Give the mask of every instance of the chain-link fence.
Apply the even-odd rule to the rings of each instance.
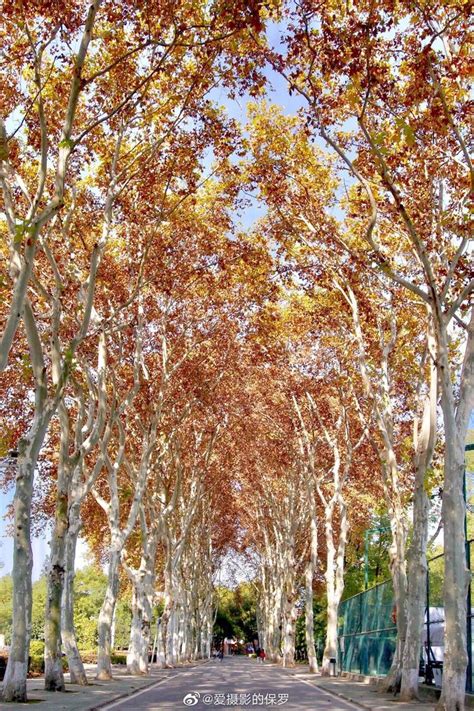
[[[396,627],[393,615],[393,588],[390,580],[381,583],[340,603],[339,611],[339,662],[342,670],[368,675],[383,675],[387,673],[390,667],[396,643]]]
[[[339,668],[343,671],[355,672],[365,675],[386,675],[390,668],[396,644],[395,608],[392,582],[388,580],[343,601],[339,607]],[[424,677],[427,683],[441,685],[444,654],[444,608],[443,604],[444,554],[431,558],[428,563],[427,586],[423,643],[420,652],[420,676]],[[466,620],[468,659],[466,690],[471,692],[473,688],[472,647],[472,626],[473,622],[471,588],[469,587],[467,603],[467,616]],[[470,570],[472,538],[466,544],[466,560]]]

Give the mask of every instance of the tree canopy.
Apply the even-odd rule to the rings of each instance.
[[[0,23],[2,83],[0,102],[0,403],[2,486],[14,491],[11,518],[13,573],[0,580],[0,624],[12,627],[4,701],[25,701],[29,640],[44,635],[45,689],[64,691],[63,648],[73,682],[88,683],[79,649],[98,646],[97,677],[111,678],[113,645],[127,646],[127,664],[132,674],[147,674],[152,650],[163,667],[212,653],[213,636],[257,637],[271,659],[294,665],[297,633],[304,634],[310,669],[317,671],[315,630],[324,630],[323,675],[337,653],[338,607],[344,597],[361,589],[365,538],[374,532],[367,568],[370,583],[390,573],[398,638],[387,683],[407,700],[416,696],[428,552],[432,530],[440,523],[444,541],[442,602],[446,620],[444,687],[438,709],[462,709],[467,652],[465,627],[468,574],[464,553],[463,453],[474,403],[474,321],[469,209],[474,179],[469,147],[469,4],[456,0],[423,2],[220,2],[99,1],[39,2],[5,2]],[[31,537],[37,533],[51,538],[45,575],[33,586]],[[231,555],[242,561],[245,581],[231,591],[218,585],[219,571]],[[75,572],[78,538],[86,541],[97,567]],[[44,625],[37,629],[37,606],[44,607]]]

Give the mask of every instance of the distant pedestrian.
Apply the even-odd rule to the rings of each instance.
[[[224,655],[223,647],[222,646],[219,650],[218,655],[218,657],[222,663]]]
[[[255,651],[256,654],[257,662],[259,662],[261,661],[260,654],[261,650],[260,647],[257,647]]]
[[[265,662],[266,654],[264,649],[262,647],[260,650],[260,655],[261,663],[263,664]]]

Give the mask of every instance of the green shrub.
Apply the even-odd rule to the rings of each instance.
[[[38,656],[44,656],[44,650],[45,646],[43,641],[39,640],[31,640],[30,645],[30,652],[29,652],[31,657]]]
[[[82,660],[84,664],[93,664],[97,663],[97,650],[80,650],[80,655]],[[111,662],[114,664],[126,664],[126,652],[122,652],[114,650],[111,653]]]
[[[29,674],[40,674],[44,672],[44,642],[40,640],[31,640],[30,645],[29,658],[30,656],[29,667]]]
[[[96,650],[92,650],[88,649],[90,650],[80,650],[80,655],[83,663],[86,664],[93,664],[97,663],[97,652]]]
[[[111,654],[111,663],[114,664],[126,664],[126,654],[121,652],[113,651]]]
[[[29,668],[29,674],[40,674],[44,672],[44,657],[36,655],[30,655]]]
[[[29,670],[30,674],[42,674],[44,671],[44,650],[45,646],[43,641],[39,640],[31,640],[30,645],[30,651],[29,658],[30,656]],[[62,656],[62,663],[63,671],[68,671],[68,665],[67,656]]]

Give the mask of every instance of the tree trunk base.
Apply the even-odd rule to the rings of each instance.
[[[45,691],[54,692],[65,692],[66,690],[64,680],[62,683],[56,679],[45,679],[45,683],[44,687]]]
[[[89,683],[87,677],[84,673],[77,673],[73,672],[70,668],[70,683],[82,686],[86,686],[90,684]]]
[[[89,684],[79,652],[76,646],[72,644],[71,645],[67,644],[65,647],[68,663],[70,679],[70,683],[82,686],[86,686]]]
[[[148,675],[148,672],[145,671],[133,665],[134,666],[127,666],[127,671],[130,675],[139,677],[143,677]]]
[[[399,701],[404,702],[414,701],[419,702],[423,702],[417,690],[418,689],[410,688],[400,692]]]
[[[443,684],[440,698],[435,708],[435,711],[465,711],[465,673],[460,673],[458,674],[453,674],[450,679],[448,675],[443,679]]]
[[[464,701],[460,702],[453,702],[440,699],[435,707],[435,711],[465,711],[465,705]]]
[[[9,659],[6,673],[4,681],[2,698],[4,702],[8,702],[27,703],[27,688],[26,681],[27,671],[26,664],[22,662],[14,662]]]
[[[419,677],[419,668],[414,669],[406,669],[402,670],[401,686],[399,700],[402,701],[420,701],[418,685]]]
[[[64,692],[66,691],[62,667],[62,659],[51,660],[46,662],[45,677],[45,683],[44,687],[46,691],[55,692]]]
[[[111,680],[113,679],[112,675],[109,671],[105,670],[102,670],[98,671],[95,678],[96,680],[105,681]]]
[[[387,676],[385,681],[381,687],[381,691],[385,693],[392,693],[394,696],[400,694],[402,678],[400,669],[392,672]]]

